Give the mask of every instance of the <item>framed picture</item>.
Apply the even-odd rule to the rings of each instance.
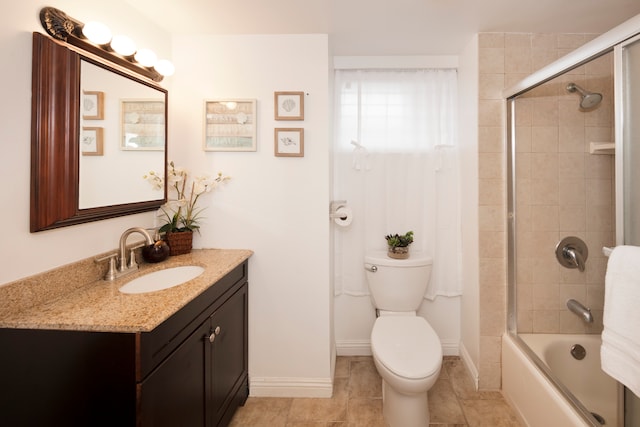
[[[104,120],[104,93],[99,91],[83,91],[82,106],[82,118],[86,120]]]
[[[275,120],[304,120],[304,92],[275,92],[274,106],[275,114]]]
[[[87,156],[103,156],[103,127],[82,127],[81,143],[81,147],[82,155]]]
[[[304,128],[276,128],[274,137],[275,141],[274,142],[275,156],[282,157],[304,157]]]
[[[202,148],[206,151],[257,151],[256,126],[256,99],[220,99],[218,100],[205,100],[204,140]]]
[[[161,151],[165,149],[165,134],[166,130],[165,117],[165,102],[161,99],[125,99],[121,101],[121,131],[120,146],[122,150],[134,150]]]

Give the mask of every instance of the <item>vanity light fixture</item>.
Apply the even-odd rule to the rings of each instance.
[[[149,49],[144,48],[139,50],[135,53],[134,57],[137,62],[146,67],[154,67],[158,60],[157,55],[153,51]]]
[[[156,82],[160,82],[164,76],[172,75],[176,68],[167,60],[158,60],[156,54],[148,49],[141,49],[137,50],[134,42],[126,36],[118,36],[112,37],[111,32],[107,26],[101,23],[92,21],[85,24],[70,17],[58,9],[51,7],[44,7],[40,12],[40,20],[43,27],[50,36],[85,50],[142,75]]]
[[[122,35],[116,35],[111,39],[110,47],[117,53],[125,57],[130,57],[136,53],[137,49],[135,42],[130,38],[126,36]]]
[[[175,67],[174,66],[170,61],[163,59],[162,60],[158,60],[154,67],[158,72],[164,76],[169,76],[173,75],[175,71]]]
[[[94,21],[90,21],[84,25],[82,29],[82,33],[88,40],[97,45],[105,45],[109,43],[112,39],[112,34],[109,28],[104,24],[100,22]]]

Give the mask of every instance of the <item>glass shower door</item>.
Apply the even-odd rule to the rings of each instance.
[[[620,81],[622,92],[622,118],[623,122],[622,131],[622,150],[621,163],[616,166],[621,166],[622,182],[623,224],[623,240],[624,244],[640,245],[640,122],[638,118],[640,114],[640,38],[636,38],[621,46],[622,60],[621,69],[622,75]]]
[[[622,226],[617,227],[617,244],[624,244],[640,246],[640,98],[640,35],[616,47],[616,90],[617,108],[622,113],[617,115],[618,124],[616,123],[617,134],[616,149],[623,156],[616,156],[616,200],[618,216],[616,220],[617,224]],[[625,427],[631,427],[640,425],[640,399],[629,390],[625,389]]]

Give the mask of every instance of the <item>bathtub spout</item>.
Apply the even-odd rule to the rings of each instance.
[[[586,307],[579,302],[574,299],[569,299],[566,303],[568,309],[579,316],[587,323],[593,323],[593,316],[590,309]]]

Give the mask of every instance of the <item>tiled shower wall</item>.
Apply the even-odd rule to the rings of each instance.
[[[601,244],[607,241],[603,232],[586,228],[600,216],[606,216],[603,222],[612,227],[613,222],[606,208],[596,209],[591,215],[586,212],[587,199],[595,195],[590,190],[597,188],[598,197],[613,198],[611,156],[586,156],[584,151],[591,139],[599,142],[611,138],[612,91],[605,84],[589,87],[585,79],[587,72],[600,75],[602,67],[611,75],[611,68],[598,62],[593,68],[585,66],[578,69],[569,78],[593,91],[602,91],[608,103],[602,103],[610,112],[601,114],[610,122],[602,125],[600,113],[594,113],[588,121],[584,113],[576,114],[579,101],[578,94],[563,94],[559,89],[549,97],[541,88],[536,92],[537,100],[525,106],[518,131],[522,136],[522,158],[528,156],[529,186],[521,185],[519,197],[530,195],[531,199],[518,223],[528,232],[528,238],[518,242],[531,256],[517,272],[528,282],[528,291],[523,298],[522,326],[533,330],[534,326],[543,327],[545,332],[564,324],[576,325],[573,319],[560,315],[562,298],[576,290],[576,299],[584,298],[585,304],[602,299],[596,285],[602,273]],[[502,90],[582,45],[595,35],[573,34],[484,33],[479,35],[479,113],[478,146],[480,254],[480,389],[499,389],[501,385],[501,338],[506,326],[507,265],[506,244],[506,190],[505,115]],[[566,233],[587,238],[590,250],[587,271],[580,276],[574,271],[561,271],[554,256],[555,243]],[[557,282],[549,283],[553,275],[549,270],[556,271]],[[585,125],[575,134],[581,120]],[[565,119],[569,119],[567,126],[559,126]],[[589,84],[601,81],[590,77]],[[544,315],[551,311],[550,320]],[[567,167],[570,176],[563,174]]]
[[[531,91],[516,101],[516,170],[517,300],[517,324],[519,333],[600,333],[602,329],[602,311],[604,303],[604,279],[607,259],[602,252],[602,246],[612,246],[615,240],[614,189],[614,156],[610,154],[590,154],[590,143],[613,142],[613,54],[610,53],[553,80]],[[555,257],[555,245],[566,236],[577,236],[586,242],[589,253],[584,272],[562,267]],[[571,82],[604,96],[600,105],[589,111],[581,111],[579,107],[580,96],[566,91],[566,85]],[[594,323],[588,324],[566,308],[566,302],[570,297],[593,309]]]

